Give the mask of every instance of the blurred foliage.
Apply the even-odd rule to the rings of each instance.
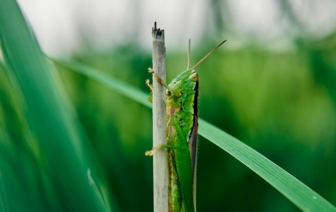
[[[9,0],[0,0],[0,31],[2,59],[0,69],[1,80],[0,99],[1,128],[0,157],[0,211],[109,211],[109,202],[104,201],[108,198],[108,192],[104,191],[104,176],[100,181],[96,182],[97,176],[98,164],[93,165],[92,160],[89,156],[84,134],[76,117],[76,113],[64,93],[64,89],[60,85],[59,78],[54,67],[47,59],[40,49],[32,32],[25,20],[16,2]]]
[[[336,159],[336,62],[335,34],[331,35],[317,41],[301,37],[294,38],[296,46],[293,50],[279,52],[267,50],[259,46],[246,47],[235,50],[226,50],[225,45],[218,50],[197,69],[200,79],[200,116],[206,120],[243,141],[296,177],[336,206],[336,167],[334,163]],[[151,111],[135,102],[111,91],[107,87],[62,67],[57,67],[63,84],[83,126],[82,140],[89,151],[87,160],[91,161],[98,174],[96,182],[101,182],[101,192],[106,194],[108,201],[116,211],[151,211],[153,206],[152,199],[152,159],[144,156],[145,151],[151,149]],[[298,209],[277,191],[246,167],[206,140],[200,139],[198,167],[198,211],[298,211]],[[37,191],[31,194],[34,203],[41,201],[41,205],[34,205],[35,209],[45,208],[48,203],[55,205],[54,211],[68,208],[66,198],[63,206],[57,205],[63,189],[55,187],[48,174],[57,174],[56,170],[48,170],[41,146],[35,145],[36,139],[27,125],[22,104],[22,93],[14,88],[2,65],[0,71],[0,138],[1,142],[0,155],[8,160],[2,162],[2,167],[10,167],[6,177],[11,176],[17,190],[12,193],[25,194],[22,190]],[[122,45],[106,52],[83,51],[73,56],[77,60],[95,67],[106,73],[149,93],[144,80],[151,77],[147,72],[147,68],[151,66],[151,55],[132,42],[132,45]],[[167,49],[167,78],[169,82],[187,66],[186,53]],[[201,46],[194,46],[192,54],[194,63],[215,45],[212,40],[204,42]],[[3,192],[3,168],[0,173],[0,209],[5,208],[6,197]],[[217,24],[222,24],[220,13],[216,12]],[[18,205],[17,210],[22,212],[25,205]],[[42,193],[49,188],[50,194]]]

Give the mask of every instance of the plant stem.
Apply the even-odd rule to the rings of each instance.
[[[167,155],[166,151],[157,151],[153,157],[153,164],[154,186],[154,211],[161,212],[168,211],[168,168]],[[164,86],[157,81],[153,73],[153,146],[155,147],[166,143],[166,90]],[[158,75],[162,79],[166,82],[166,56],[164,40],[164,30],[156,29],[156,21],[154,24],[154,28],[152,28],[153,46],[153,50],[152,54],[153,60],[153,69]]]

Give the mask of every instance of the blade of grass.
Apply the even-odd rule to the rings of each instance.
[[[260,176],[285,196],[302,210],[305,211],[336,211],[335,207],[318,194],[305,185],[297,179],[265,157],[245,144],[226,133],[203,120],[199,120],[199,125],[200,127],[199,134],[227,152],[244,164]]]
[[[117,79],[115,79],[103,73],[96,69],[80,63],[73,61],[66,61],[64,60],[60,61],[54,60],[55,63],[63,66],[68,68],[75,72],[79,73],[89,78],[94,79],[99,82],[104,84],[112,88],[119,93],[124,95],[142,104],[143,105],[151,108],[152,104],[147,100],[148,96],[147,94],[135,88],[128,85],[128,84],[121,81]]]
[[[87,176],[90,161],[82,145],[83,141],[76,115],[71,107],[58,83],[56,73],[53,68],[44,57],[31,30],[28,26],[15,0],[0,0],[0,31],[2,48],[5,65],[5,69],[13,89],[19,95],[20,108],[24,114],[26,124],[34,136],[34,147],[39,150],[34,156],[39,159],[41,171],[25,160],[16,161],[21,165],[7,164],[7,170],[12,170],[14,176],[19,180],[6,183],[6,179],[10,179],[10,172],[2,172],[6,192],[7,196],[6,200],[8,208],[12,209],[21,204],[27,206],[26,211],[53,211],[59,207],[64,211],[107,211],[99,196],[91,185]],[[32,208],[29,206],[35,205],[43,204],[46,199],[50,202],[49,208]],[[12,152],[18,154],[20,149],[13,144]],[[30,176],[18,175],[18,173],[30,173]],[[40,177],[41,181],[37,179],[33,182],[35,176]],[[40,195],[41,199],[36,197],[35,192]],[[16,183],[12,190],[11,183]],[[31,186],[37,182],[37,187]],[[22,189],[15,191],[17,187]],[[49,194],[47,198],[43,194]]]
[[[199,134],[230,154],[260,176],[280,192],[303,211],[336,211],[335,207],[322,197],[291,175],[268,159],[263,156],[242,142],[221,130],[201,119],[199,121]],[[148,107],[152,107],[147,101],[147,94],[129,85],[111,77],[103,73],[96,69],[74,61],[59,61],[58,64],[65,66],[74,71],[108,86],[121,94],[126,96]]]

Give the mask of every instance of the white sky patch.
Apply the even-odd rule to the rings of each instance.
[[[228,0],[231,12],[234,17],[232,17],[234,29],[238,32],[242,34],[248,34],[254,37],[258,37],[262,38],[276,36],[280,33],[278,29],[282,27],[275,24],[279,16],[279,11],[277,8],[277,6],[273,0],[260,0],[256,1],[242,0],[238,1],[232,0]]]
[[[19,0],[19,4],[27,16],[44,51],[51,56],[63,56],[79,49],[84,45],[88,45],[94,49],[109,48],[126,43],[136,43],[150,52],[151,46],[151,28],[156,20],[159,28],[164,28],[166,35],[166,46],[172,49],[186,49],[190,37],[194,46],[201,42],[204,37],[211,39],[221,38],[231,40],[226,45],[240,46],[241,40],[248,40],[252,38],[262,44],[278,40],[286,41],[289,37],[288,30],[289,25],[288,18],[282,18],[283,14],[279,9],[278,1],[272,0],[257,0],[253,1],[245,0],[236,1],[232,0],[227,0],[228,12],[223,17],[229,16],[230,34],[217,35],[212,16],[210,1],[197,0],[193,1],[189,0],[184,1],[176,0],[165,1],[161,0],[33,0],[27,1]],[[307,28],[308,33],[312,35],[323,36],[335,30],[336,12],[336,2],[331,0],[310,0],[306,1],[292,0],[291,3],[294,10]]]
[[[38,40],[44,51],[48,53],[67,52],[73,49],[76,45],[77,37],[76,33],[77,33],[72,16],[72,12],[67,4],[65,0],[31,0],[29,1],[19,1],[19,4],[23,10],[24,14],[27,16],[30,23],[36,35]]]
[[[336,22],[336,2],[333,0],[291,0],[290,3],[293,9],[297,15],[299,20],[304,26],[306,31],[311,35],[317,37],[322,37],[327,35],[335,30]]]

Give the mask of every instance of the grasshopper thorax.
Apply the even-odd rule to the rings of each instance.
[[[191,70],[187,70],[178,75],[168,86],[171,93],[177,96],[181,96],[178,94],[182,93],[186,93],[187,91],[188,90],[193,88],[198,80],[198,76],[195,70]]]

